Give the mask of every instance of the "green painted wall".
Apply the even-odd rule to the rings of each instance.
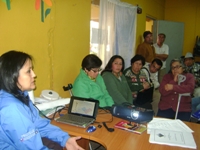
[[[193,52],[193,49],[195,44],[196,36],[200,36],[200,1],[198,0],[166,0],[165,11],[165,20],[180,22],[183,22],[185,27],[184,30],[184,36],[183,55],[184,55],[188,52]]]

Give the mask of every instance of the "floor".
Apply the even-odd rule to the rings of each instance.
[[[90,141],[91,147],[91,149],[89,150],[106,150],[103,146],[96,142],[92,141]]]
[[[153,110],[155,114],[156,117],[158,110],[158,104],[160,100],[160,95],[161,97],[159,90],[157,89],[158,90],[154,90],[153,97],[153,102],[151,103],[152,105]]]

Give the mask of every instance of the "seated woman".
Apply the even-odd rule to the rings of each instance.
[[[134,105],[150,109],[152,108],[151,102],[152,100],[152,96],[148,99],[144,99],[142,100],[137,98],[138,93],[142,91],[143,92],[151,87],[151,85],[148,81],[148,79],[146,75],[141,69],[144,65],[145,63],[145,58],[141,55],[136,54],[131,60],[131,66],[129,68],[125,69],[123,73],[125,76],[127,80],[129,86],[132,92],[133,97],[134,101],[133,103]],[[153,95],[153,91],[151,94]]]
[[[109,107],[113,105],[114,103],[113,99],[111,97],[106,89],[106,87],[103,79],[100,74],[99,76],[99,71],[101,71],[100,66],[101,68],[102,62],[97,56],[93,54],[88,54],[82,61],[82,67],[79,74],[75,80],[72,91],[73,91],[74,96],[88,98],[92,98],[100,101],[100,107]]]
[[[179,94],[188,93],[193,93],[195,85],[195,80],[193,75],[185,72],[185,67],[181,60],[179,59],[173,59],[170,64],[170,68],[171,68],[170,72],[164,76],[160,86],[159,90],[161,94],[161,98],[159,104],[159,108],[157,116],[161,117],[174,119],[175,118],[178,101]],[[182,96],[180,102],[177,118],[178,119],[185,121],[189,121],[191,113],[191,96]],[[180,79],[181,75],[184,77],[182,83]]]
[[[80,150],[84,150],[79,146],[77,145],[76,141],[82,137],[70,137],[67,133],[63,131],[59,128],[55,126],[51,125],[50,120],[41,118],[38,111],[33,104],[28,95],[28,91],[35,89],[35,78],[36,76],[33,70],[32,60],[31,56],[25,53],[16,51],[10,51],[3,54],[0,58],[0,149],[17,150],[28,150],[32,149],[39,150],[46,150],[50,149],[63,150],[63,146],[67,149]]]
[[[112,56],[105,68],[102,72],[101,74],[103,78],[108,91],[113,100],[114,100],[115,104],[124,104],[131,105],[133,104],[133,100],[131,91],[129,87],[125,77],[122,73],[122,72],[124,69],[124,60],[121,56],[117,55],[113,55],[115,56]]]

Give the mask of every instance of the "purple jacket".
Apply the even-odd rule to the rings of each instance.
[[[172,108],[175,112],[177,107],[178,102],[178,98],[179,94],[188,93],[193,93],[195,85],[195,80],[193,75],[189,73],[182,74],[186,76],[186,80],[179,85],[178,86],[178,82],[175,82],[173,78],[173,74],[169,73],[164,76],[160,86],[159,89],[159,90],[161,94],[161,98],[159,104],[159,109],[164,110]],[[179,112],[190,112],[191,110],[191,96],[182,96],[181,99],[179,107]],[[173,84],[173,90],[167,91],[164,88],[166,84]]]

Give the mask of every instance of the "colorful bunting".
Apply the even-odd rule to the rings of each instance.
[[[51,0],[35,0],[35,9],[38,10],[39,10],[40,7],[41,11],[41,21],[44,22],[44,16],[46,18],[50,13],[51,12],[51,8],[47,8],[45,11],[45,14],[44,11],[44,3],[51,7],[52,5],[52,4]]]
[[[51,8],[47,8],[44,12],[44,2],[47,6],[51,7],[52,5],[52,4],[51,0],[35,0],[35,9],[37,10],[41,9],[41,21],[44,22],[44,18],[45,18],[50,14],[51,10]],[[11,8],[10,4],[10,0],[1,0],[6,3],[7,9],[10,10]]]
[[[7,9],[10,10],[11,9],[10,4],[10,0],[1,0],[6,3]]]

